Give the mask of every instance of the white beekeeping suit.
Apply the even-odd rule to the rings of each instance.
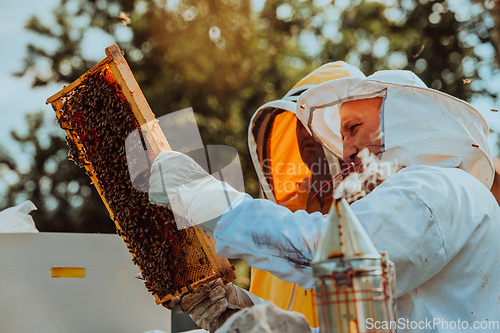
[[[395,161],[404,168],[389,178],[368,195],[351,206],[379,252],[387,251],[396,266],[396,284],[398,315],[403,324],[398,331],[440,332],[455,331],[458,324],[478,329],[481,324],[500,320],[500,209],[489,189],[494,175],[491,155],[487,143],[488,127],[481,115],[467,103],[426,87],[413,73],[405,71],[381,71],[365,79],[349,78],[327,82],[309,90],[298,99],[297,116],[323,146],[337,156],[342,157],[342,140],[340,136],[339,106],[345,101],[375,97],[383,97],[380,120],[382,137],[381,160]],[[320,213],[308,214],[304,211],[292,212],[267,200],[255,200],[246,195],[232,192],[228,197],[232,198],[231,206],[214,227],[214,237],[217,242],[217,253],[228,258],[242,258],[252,267],[269,271],[283,280],[298,283],[305,288],[311,288],[313,284],[310,262],[326,218]],[[217,206],[218,196],[212,179],[204,187],[198,183],[195,190],[182,186],[175,192],[178,197],[189,197],[189,203],[176,208],[197,223],[203,222],[203,206],[209,202],[212,210]],[[161,153],[155,163],[166,165],[171,157],[183,160],[174,153]],[[170,169],[162,168],[167,176],[177,173],[181,166],[171,164]],[[153,164],[152,186],[159,172]],[[498,326],[490,326],[485,331],[497,331]],[[161,197],[150,196],[152,200],[161,203]],[[412,321],[419,326],[415,329],[411,329]],[[183,173],[188,174],[187,168],[183,168]],[[180,185],[172,183],[171,188]]]
[[[16,206],[8,208],[0,212],[0,233],[38,233],[38,229],[36,227],[32,217],[28,214],[32,211],[37,209],[33,202],[28,200]]]

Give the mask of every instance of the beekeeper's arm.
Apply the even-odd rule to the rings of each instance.
[[[306,289],[312,288],[313,283],[310,265],[315,246],[321,235],[321,230],[327,219],[320,213],[309,214],[304,211],[292,212],[267,200],[255,199],[231,189],[228,185],[211,178],[188,157],[179,153],[165,152],[159,155],[152,168],[150,199],[153,203],[166,204],[165,197],[160,189],[166,188],[174,212],[190,219],[195,223],[204,223],[209,216],[215,240],[217,254],[227,258],[242,258],[252,267],[270,272],[285,281],[297,283]],[[378,250],[387,252],[396,265],[397,273],[397,298],[419,286],[440,271],[464,245],[475,228],[472,224],[456,225],[455,221],[463,221],[452,217],[460,215],[460,209],[478,209],[469,205],[459,187],[437,167],[413,167],[404,169],[392,176],[366,197],[356,202],[351,206]],[[188,185],[179,183],[180,179],[196,179]],[[223,215],[220,219],[212,218],[218,214]],[[451,204],[460,201],[461,205]],[[161,163],[162,172],[158,170]]]
[[[424,166],[404,168],[379,186],[370,195],[350,205],[379,252],[388,252],[389,256],[396,266],[397,274],[396,292],[398,298],[419,286],[435,275],[462,250],[480,223],[480,219],[472,219],[462,218],[464,212],[468,212],[467,216],[484,216],[489,211],[488,207],[476,207],[469,198],[480,197],[485,194],[484,186],[470,175],[461,170]],[[263,270],[267,270],[285,281],[298,283],[305,289],[313,287],[311,268],[307,265],[312,258],[314,246],[321,235],[321,229],[328,217],[317,213],[311,214],[301,211],[293,213],[267,200],[255,200],[247,197],[219,220],[215,232],[215,237],[217,244],[217,251],[220,255],[231,258],[242,258],[251,266]],[[450,172],[460,177],[450,177]],[[460,186],[467,183],[473,186]]]
[[[324,218],[321,213],[308,214],[304,210],[293,214],[286,208],[274,204],[267,200],[255,200],[246,194],[237,191],[227,184],[219,181],[208,174],[188,156],[177,152],[166,151],[159,154],[152,166],[150,181],[149,199],[153,203],[165,206],[169,205],[174,213],[187,219],[201,230],[216,238],[216,252],[227,258],[242,258],[252,267],[270,272],[286,281],[297,282],[303,286],[308,284],[308,289],[312,288],[309,264]],[[228,217],[221,220],[225,212]],[[306,218],[311,222],[304,224]]]

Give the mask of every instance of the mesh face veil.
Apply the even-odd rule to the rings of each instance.
[[[492,158],[487,140],[489,133],[488,127],[483,117],[469,104],[451,96],[429,88],[414,74],[408,71],[380,71],[365,79],[355,78],[346,78],[327,82],[310,89],[301,95],[297,103],[297,117],[308,126],[310,131],[323,145],[327,150],[339,157],[343,157],[343,144],[340,129],[340,105],[347,101],[377,97],[383,97],[380,115],[381,141],[381,159],[394,162],[401,166],[428,165],[443,167],[458,167],[469,173],[482,182],[489,189],[493,181],[494,172]]]
[[[289,198],[295,194],[296,190],[295,184],[310,176],[311,172],[303,162],[301,158],[295,133],[297,118],[295,114],[297,100],[303,92],[324,82],[349,77],[366,78],[357,68],[340,61],[323,65],[299,81],[281,100],[269,102],[258,109],[252,118],[249,129],[249,149],[255,169],[259,178],[262,191],[265,198],[279,203]],[[330,164],[338,164],[337,158],[330,154],[326,154]],[[341,167],[335,168],[335,175]]]

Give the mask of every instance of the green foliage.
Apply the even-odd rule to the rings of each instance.
[[[0,151],[0,178],[4,180],[3,185],[8,186],[6,194],[1,202],[0,209],[16,205],[28,199],[32,201],[38,209],[31,213],[39,230],[46,232],[115,232],[115,227],[97,193],[83,169],[79,168],[67,158],[68,149],[65,141],[60,137],[51,133],[47,134],[42,133],[44,128],[43,113],[39,112],[27,116],[28,131],[24,135],[16,132],[11,133],[12,137],[19,145],[21,151],[32,151],[32,158],[24,172],[18,167],[11,156],[4,151]],[[9,183],[9,179],[15,180]]]
[[[345,10],[342,21],[338,26],[339,32],[335,38],[325,40],[323,50],[318,56],[321,63],[343,59],[358,67],[368,76],[378,70],[393,69],[403,69],[415,72],[428,86],[445,92],[461,99],[468,100],[473,93],[484,93],[496,96],[494,90],[491,92],[483,86],[475,84],[464,84],[463,78],[471,81],[480,80],[478,63],[486,65],[481,56],[475,53],[474,47],[481,44],[490,46],[495,43],[489,36],[489,32],[495,27],[487,25],[488,12],[482,11],[462,23],[457,20],[457,15],[449,9],[446,1],[403,1],[389,8],[375,1],[364,1],[361,6],[352,5]],[[323,38],[324,25],[320,23],[313,33]],[[326,22],[327,18],[325,13],[318,13],[319,21]]]
[[[34,86],[53,82],[70,83],[95,64],[95,60],[84,58],[84,41],[89,31],[98,31],[113,38],[121,48],[154,113],[158,116],[193,106],[204,144],[230,144],[240,152],[247,192],[256,196],[258,187],[247,149],[247,128],[251,116],[260,105],[283,96],[299,79],[325,62],[343,60],[359,67],[367,75],[381,69],[408,69],[416,72],[427,85],[466,100],[474,93],[489,93],[479,82],[478,68],[486,62],[473,49],[479,45],[490,45],[488,13],[483,10],[471,15],[466,22],[460,22],[444,1],[412,0],[398,1],[391,8],[378,1],[335,2],[290,0],[268,0],[261,11],[255,13],[250,0],[61,0],[60,6],[54,10],[54,25],[45,25],[34,16],[26,25],[27,29],[43,37],[44,44],[29,45],[24,68],[18,75],[35,75]],[[55,174],[47,175],[56,189],[61,182],[77,181],[81,188],[85,188],[82,171],[68,164],[63,180],[55,179]],[[98,197],[93,195],[84,201],[82,211],[97,211],[109,220]],[[37,147],[35,157],[40,159],[34,170],[41,167],[43,159],[55,158],[64,145],[54,137],[58,150],[39,152]],[[23,187],[27,180],[23,178],[16,187],[11,187],[11,198],[20,193],[27,197],[33,195]],[[125,28],[118,17],[122,11],[132,20]],[[57,198],[62,206],[69,205],[71,199],[61,195]],[[49,64],[50,73],[37,70],[43,61]],[[82,221],[70,214],[67,223],[78,225]],[[38,183],[43,174],[33,172],[32,180]],[[463,79],[472,79],[472,84],[463,84]],[[60,222],[48,213],[55,224]],[[85,223],[91,224],[95,219],[90,218]]]

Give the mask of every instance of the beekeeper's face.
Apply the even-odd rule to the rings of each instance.
[[[296,132],[297,139],[299,147],[300,154],[303,161],[306,166],[310,169],[314,161],[316,153],[316,149],[314,140],[312,136],[308,132],[302,123],[297,119]]]
[[[304,163],[309,169],[314,176],[324,176],[326,177],[330,175],[329,170],[328,160],[327,160],[323,149],[320,143],[313,139],[304,126],[298,119],[297,121],[296,134],[299,147],[300,154],[302,159]]]
[[[342,104],[340,113],[341,117],[341,132],[343,143],[343,156],[345,161],[349,163],[359,161],[357,154],[366,147],[373,153],[378,153],[381,147],[380,130],[380,110],[382,103],[382,97],[363,99],[346,102]]]

